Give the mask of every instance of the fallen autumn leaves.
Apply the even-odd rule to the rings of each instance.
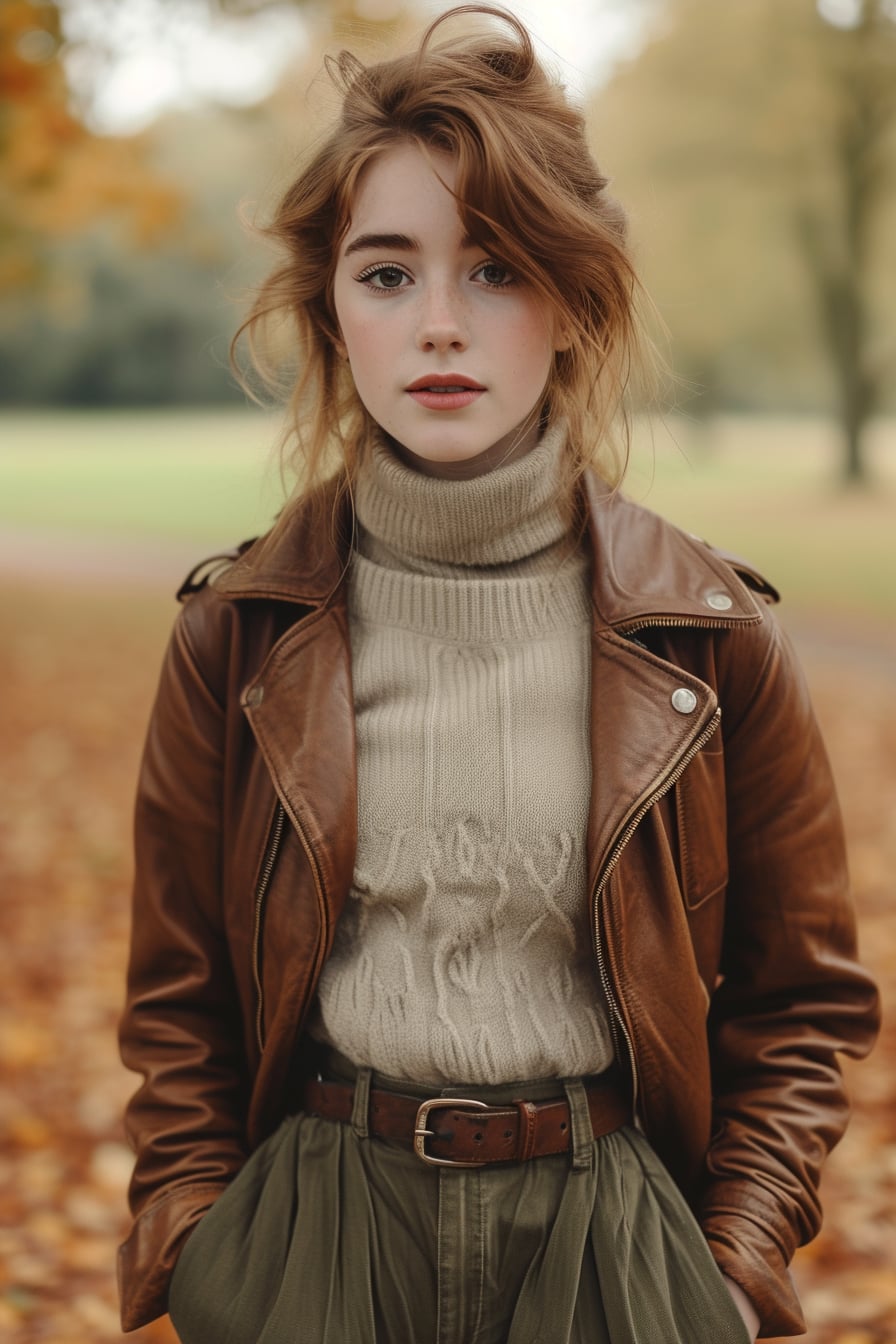
[[[35,586],[29,590],[0,592],[5,627],[0,660],[3,723],[0,732],[7,763],[0,785],[0,930],[8,967],[0,985],[0,1334],[24,1343],[97,1344],[120,1339],[114,1282],[115,1246],[126,1226],[125,1189],[131,1164],[119,1122],[122,1106],[135,1081],[118,1064],[114,1031],[121,1000],[128,924],[129,826],[134,773],[172,604],[142,595]],[[896,1034],[891,1024],[871,1063],[850,1071],[856,1102],[854,1125],[831,1163],[824,1190],[827,1218],[822,1236],[798,1258],[796,1273],[811,1326],[806,1344],[892,1344],[896,1339],[896,1135]],[[868,636],[874,657],[827,645],[808,627],[802,646],[844,799],[865,956],[891,1002],[896,996],[896,924],[891,911],[892,874],[896,871],[896,662],[872,630]],[[171,1344],[174,1334],[164,1320],[129,1337],[137,1344]]]

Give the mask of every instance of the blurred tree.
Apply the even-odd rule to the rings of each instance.
[[[47,241],[77,233],[101,213],[121,211],[128,217],[136,240],[147,245],[154,243],[171,227],[177,215],[180,194],[154,176],[145,164],[145,144],[138,139],[112,139],[92,135],[70,110],[65,75],[60,59],[62,40],[58,5],[43,0],[5,0],[0,7],[0,85],[5,93],[0,115],[0,293],[38,285],[46,269]]]
[[[268,259],[253,255],[238,214],[241,198],[266,197],[282,176],[282,130],[263,109],[208,108],[197,111],[169,113],[145,133],[149,170],[159,178],[173,183],[183,197],[178,227],[151,248],[136,243],[114,218],[96,218],[79,233],[45,240],[44,249],[52,280],[37,292],[8,293],[0,311],[0,403],[23,405],[126,405],[204,404],[243,400],[228,371],[227,346],[245,291],[254,284]]]
[[[826,359],[827,400],[842,424],[844,478],[863,479],[863,427],[888,388],[884,372],[896,338],[892,316],[896,296],[891,251],[896,220],[896,9],[891,0],[731,0],[723,7],[710,0],[669,0],[643,56],[620,72],[592,106],[593,132],[607,130],[619,163],[619,178],[644,226],[651,227],[649,273],[690,380],[731,404],[764,395],[808,404],[825,394],[817,362]]]
[[[814,19],[818,68],[825,81],[824,106],[819,109],[821,137],[816,189],[795,197],[793,208],[797,233],[817,297],[822,331],[837,378],[844,443],[844,476],[851,483],[866,478],[862,431],[880,403],[886,365],[873,350],[874,328],[871,305],[871,267],[875,227],[896,184],[896,7],[884,0],[843,0],[829,9],[833,17],[840,11],[843,26]]]

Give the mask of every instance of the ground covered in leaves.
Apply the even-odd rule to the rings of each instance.
[[[131,1160],[122,1136],[120,1113],[133,1081],[118,1064],[115,1041],[128,927],[129,823],[134,774],[171,606],[141,592],[32,583],[32,587],[0,588],[4,635],[0,647],[0,740],[5,760],[0,785],[0,926],[5,972],[0,981],[0,1337],[27,1343],[92,1344],[120,1340],[114,1277],[115,1247],[126,1227],[125,1191]],[[826,1223],[822,1235],[798,1257],[795,1272],[810,1323],[809,1344],[895,1344],[896,1333],[896,1023],[891,1017],[872,1062],[849,1069],[857,1109],[851,1130],[831,1161],[825,1185]],[[896,1003],[896,927],[892,896],[896,854],[896,646],[884,630],[863,627],[844,639],[808,620],[795,627],[842,790],[866,961],[880,978],[888,1001]],[[172,1344],[174,1334],[164,1320],[129,1337],[137,1344]]]

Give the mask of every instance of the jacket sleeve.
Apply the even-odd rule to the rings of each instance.
[[[826,753],[812,712],[803,676],[784,636],[768,612],[759,631],[761,655],[732,670],[728,689],[720,682],[725,738],[728,823],[729,881],[721,981],[709,1012],[709,1039],[713,1071],[714,1125],[701,1212],[702,1226],[720,1267],[742,1286],[760,1313],[763,1336],[798,1333],[806,1328],[786,1269],[796,1247],[812,1238],[821,1224],[817,1190],[822,1162],[845,1129],[848,1111],[836,1052],[859,1056],[871,1048],[879,1021],[875,985],[857,963],[854,919],[849,898],[842,823]],[[744,664],[757,668],[744,690]]]
[[[126,1110],[126,1130],[137,1159],[128,1197],[136,1223],[118,1255],[123,1329],[133,1329],[165,1311],[169,1278],[184,1238],[245,1162],[246,1073],[237,998],[221,914],[220,870],[224,711],[202,675],[188,632],[190,607],[204,604],[201,595],[182,612],[169,645],[148,732],[139,779],[135,823],[136,870],[126,1004],[119,1030],[122,1058],[143,1080]]]

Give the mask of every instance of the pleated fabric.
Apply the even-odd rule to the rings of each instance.
[[[638,1130],[627,1127],[593,1141],[581,1081],[564,1082],[573,1120],[573,1153],[478,1169],[430,1168],[404,1146],[366,1137],[363,1115],[352,1125],[301,1115],[290,1116],[258,1150],[190,1236],[179,1260],[171,1286],[170,1313],[183,1344],[744,1344],[749,1336],[694,1218],[668,1174]],[[474,1098],[503,1105],[522,1093],[518,1085],[474,1089]],[[559,1093],[557,1081],[526,1086],[532,1100]],[[421,1089],[392,1084],[410,1095],[428,1095]],[[469,1095],[457,1087],[442,1094]]]

